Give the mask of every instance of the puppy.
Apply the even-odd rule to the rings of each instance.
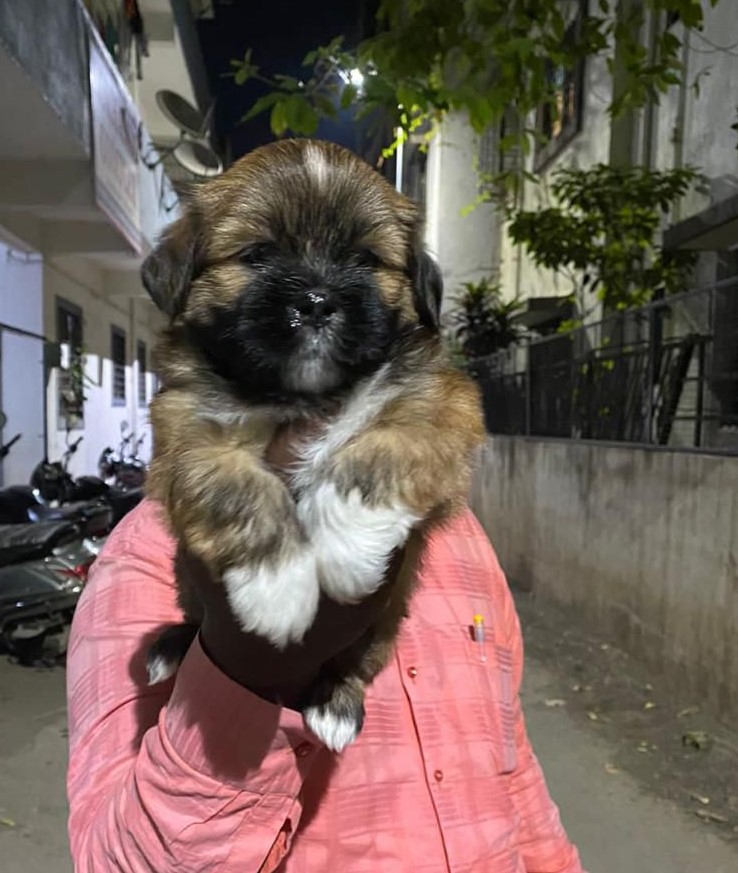
[[[203,185],[142,266],[145,289],[170,319],[155,353],[163,388],[150,406],[155,442],[148,483],[149,495],[161,503],[178,542],[201,558],[224,585],[232,612],[244,630],[265,637],[278,647],[300,642],[315,618],[320,592],[340,603],[358,602],[381,587],[389,561],[403,547],[405,556],[385,610],[370,633],[328,665],[302,708],[307,725],[329,748],[339,751],[354,739],[362,727],[364,688],[386,664],[414,587],[423,536],[465,504],[475,451],[485,435],[476,385],[448,364],[439,333],[441,279],[421,242],[421,224],[416,207],[370,167],[337,145],[306,140],[283,141],[250,152],[222,176]],[[277,426],[307,416],[328,416],[326,433],[305,447],[287,484],[264,463],[264,454]],[[149,681],[161,681],[175,671],[201,620],[200,606],[180,581],[187,624],[166,634],[149,653]]]

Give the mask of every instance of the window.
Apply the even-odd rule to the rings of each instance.
[[[56,311],[56,327],[57,341],[67,348],[64,368],[59,369],[57,382],[58,400],[57,428],[61,430],[79,428],[84,426],[84,383],[83,326],[83,316],[81,308],[61,298],[57,298]]]
[[[536,128],[542,136],[542,142],[537,146],[534,165],[537,171],[563,149],[581,129],[583,110],[583,93],[585,62],[582,58],[572,70],[548,61],[546,65],[546,76],[552,100],[539,107],[536,118]],[[587,9],[587,0],[580,0],[575,17],[569,25],[565,33],[564,42],[570,45],[575,42],[579,34]]]
[[[113,326],[111,330],[112,387],[112,401],[113,405],[124,405],[126,401],[126,336],[125,331]]]
[[[137,346],[137,369],[138,405],[142,407],[146,406],[147,400],[147,349],[146,344],[142,341],[138,339]]]

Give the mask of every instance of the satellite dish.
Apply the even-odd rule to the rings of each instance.
[[[194,176],[205,177],[211,177],[219,175],[223,170],[222,162],[216,153],[204,142],[184,139],[173,151],[172,155],[178,164]]]
[[[151,163],[144,161],[151,169],[170,156],[185,170],[193,176],[203,178],[216,176],[223,172],[222,162],[210,145],[207,139],[214,107],[213,103],[204,115],[186,99],[176,92],[166,89],[156,91],[155,98],[159,109],[168,120],[179,129],[179,136],[176,142],[169,146],[155,147],[159,155],[158,159]]]
[[[186,99],[175,92],[165,89],[156,92],[155,97],[158,107],[168,120],[179,129],[181,136],[188,135],[196,139],[201,139],[207,136],[210,119],[212,112],[212,105],[205,116]]]

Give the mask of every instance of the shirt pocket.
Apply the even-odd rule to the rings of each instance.
[[[483,643],[473,640],[471,627],[467,636],[466,649],[470,672],[474,675],[477,688],[486,705],[484,709],[487,732],[491,739],[492,753],[499,774],[510,774],[516,769],[517,761],[515,737],[515,715],[516,711],[513,688],[513,673],[512,654],[509,648],[499,645],[495,637],[494,630],[489,625],[485,627],[485,639]]]

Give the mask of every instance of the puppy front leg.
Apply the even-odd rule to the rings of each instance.
[[[172,527],[181,544],[202,559],[224,583],[231,609],[243,629],[266,638],[279,648],[301,640],[315,617],[319,595],[315,558],[302,531],[293,500],[285,484],[262,464],[263,435],[255,436],[242,428],[228,427],[183,414],[182,404],[190,402],[171,392],[160,395],[151,407],[156,436],[156,449],[148,484],[149,493],[164,504]],[[187,422],[177,428],[172,422]]]
[[[321,589],[332,599],[340,603],[357,603],[373,593],[383,582],[388,565],[395,551],[404,545],[412,529],[423,518],[400,499],[369,500],[357,483],[341,486],[340,482],[330,480],[322,483],[301,498],[298,504],[298,516],[309,537],[316,556]]]
[[[384,408],[374,423],[345,444],[325,465],[316,477],[320,484],[305,494],[298,505],[298,512],[317,552],[321,586],[327,595],[339,602],[356,602],[381,586],[391,554],[405,543],[411,531],[423,522],[447,517],[465,505],[476,447],[485,439],[478,392],[474,383],[455,371],[444,371],[426,376],[413,396],[399,398]]]

